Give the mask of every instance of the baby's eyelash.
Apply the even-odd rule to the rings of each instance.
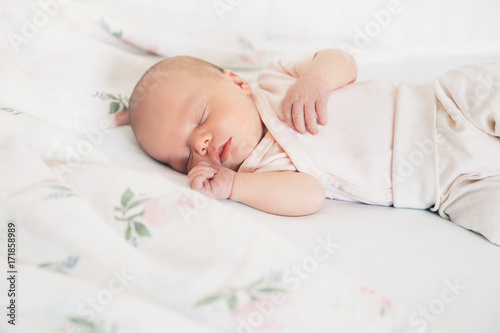
[[[198,123],[198,126],[202,124],[204,119],[208,103],[207,104],[203,110],[201,114],[200,119]],[[190,148],[189,150],[189,153],[185,163],[185,167],[187,171],[188,169],[188,168],[192,153]],[[192,126],[195,127],[195,125]]]
[[[191,150],[189,150],[189,153],[187,158],[185,164],[186,171],[188,171],[188,167],[191,156]]]
[[[206,112],[206,105],[202,113],[200,118],[199,125],[201,125],[203,121],[204,116]]]

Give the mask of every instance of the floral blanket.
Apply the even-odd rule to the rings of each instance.
[[[367,287],[357,284],[324,262],[340,248],[330,234],[318,238],[314,253],[305,253],[276,234],[217,201],[175,184],[158,174],[138,172],[111,165],[97,150],[81,161],[66,159],[68,150],[78,152],[85,142],[20,111],[4,108],[0,113],[0,149],[3,159],[1,166],[2,236],[11,230],[17,252],[8,258],[2,255],[2,263],[14,260],[12,271],[16,271],[15,324],[24,328],[44,327],[44,331],[71,332],[76,326],[91,332],[155,332],[166,326],[178,332],[216,331],[297,332],[322,331],[364,332],[391,332],[395,314],[391,303]],[[1,327],[7,328],[11,325],[4,320]]]

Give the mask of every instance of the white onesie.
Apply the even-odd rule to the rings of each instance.
[[[288,127],[282,115],[282,104],[289,88],[313,60],[314,55],[310,54],[290,61],[277,60],[268,65],[258,78],[252,95],[267,132],[259,144],[241,166],[239,171],[253,172],[274,171],[297,171],[314,175],[323,184],[327,198],[406,208],[429,209],[459,225],[482,234],[492,242],[500,245],[500,63],[472,64],[448,71],[429,83],[418,85],[399,84],[395,85],[380,81],[356,82],[331,92],[328,101],[328,122],[326,126],[319,126],[319,135],[301,134]]]
[[[393,204],[392,195],[392,177],[391,173],[394,120],[397,87],[391,84],[379,81],[357,82],[330,93],[328,104],[328,122],[326,126],[319,126],[319,135],[301,134],[289,128],[283,120],[281,106],[289,88],[313,60],[314,54],[286,62],[278,60],[267,66],[257,80],[259,86],[254,88],[252,96],[263,121],[268,131],[256,148],[240,167],[239,171],[253,172],[295,170],[311,174],[319,179],[324,186],[327,198],[389,206]]]

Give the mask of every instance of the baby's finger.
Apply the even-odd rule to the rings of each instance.
[[[206,171],[210,168],[202,166],[201,166],[197,166],[193,168],[192,168],[188,174],[188,177],[190,180],[195,178],[200,175],[200,173],[208,172]]]
[[[200,192],[204,193],[205,194],[209,193],[208,192],[209,181],[207,180],[205,180],[201,183],[201,187]]]
[[[305,112],[304,116],[306,125],[308,132],[314,135],[318,134],[317,123],[317,119],[316,111],[314,105],[314,103],[309,103],[305,105]]]
[[[189,185],[191,189],[201,192],[203,187],[204,178],[200,177],[194,177],[196,178],[191,178],[189,181]]]
[[[199,164],[203,163],[204,168],[205,166],[213,170],[215,175],[218,174],[221,168],[224,168],[224,166],[216,164],[211,164],[207,162],[199,162]]]
[[[207,181],[203,182],[203,186],[201,192],[211,197],[214,197],[214,192],[213,194],[214,188],[213,190],[212,184],[209,180],[205,180]]]
[[[292,116],[293,123],[295,127],[295,128],[299,133],[304,134],[306,131],[304,120],[304,105],[299,103],[300,104],[295,104],[293,105]]]
[[[196,189],[192,186],[197,186],[196,190],[200,187],[200,183],[202,183],[206,180],[213,178],[215,174],[215,170],[210,168],[211,169],[207,168],[205,169],[200,168],[196,170],[193,169],[188,175],[189,181],[189,186],[194,189]]]
[[[199,190],[200,186],[200,177],[192,176],[194,175],[190,173],[188,176],[188,181],[189,187],[195,190]]]
[[[327,99],[324,99],[322,98],[316,101],[316,110],[318,117],[318,123],[321,125],[326,125],[327,123],[327,114],[328,116],[327,109]]]
[[[193,178],[192,181],[190,179],[190,187],[195,190],[205,193],[204,190],[206,190],[206,184],[209,184],[211,177],[209,175],[205,174],[201,174],[196,177]]]
[[[201,169],[197,171],[197,172],[192,175],[195,177],[202,177],[205,179],[209,179],[213,178],[216,173],[216,170],[212,168],[207,167],[206,169]]]

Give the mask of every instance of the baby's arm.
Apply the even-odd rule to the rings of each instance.
[[[268,172],[256,173],[236,172],[221,166],[211,165],[205,162],[200,162],[200,164],[192,169],[189,174],[189,184],[192,188],[217,199],[228,198],[269,213],[288,216],[300,216],[314,213],[320,209],[324,200],[324,189],[319,180],[308,174],[296,172]]]
[[[330,91],[337,89],[350,83],[354,82],[357,76],[357,67],[354,58],[346,52],[336,49],[319,50],[315,55],[313,60],[296,81],[289,89],[283,104],[283,113],[285,120],[290,127],[303,134],[309,132],[314,135],[318,133],[317,124],[326,125],[327,119],[327,104]]]

